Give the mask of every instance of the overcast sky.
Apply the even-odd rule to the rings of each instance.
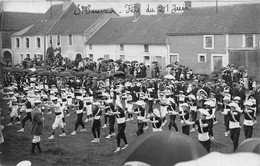
[[[176,5],[178,7],[183,7],[184,5],[184,0],[143,0],[139,1],[135,0],[84,0],[71,0],[76,3],[74,4],[79,4],[84,6],[91,5],[91,9],[97,9],[112,8],[118,13],[123,16],[129,16],[133,14],[131,13],[126,13],[127,9],[126,5],[130,5],[136,3],[134,2],[139,2],[141,5],[141,14],[156,14],[156,12],[155,12],[147,13],[146,10],[149,4],[149,9],[154,8],[155,10],[156,11],[156,7],[160,4],[164,6],[168,6],[168,11],[169,13],[172,9],[172,5]],[[0,0],[1,4],[2,10],[7,11],[33,12],[44,13],[50,6],[51,2],[47,2],[44,0]],[[192,2],[192,7],[205,6],[216,6],[216,0],[191,0]],[[218,5],[225,5],[243,3],[252,3],[259,2],[259,0],[218,0]],[[63,2],[57,2],[57,0],[53,0],[52,4],[57,4]]]

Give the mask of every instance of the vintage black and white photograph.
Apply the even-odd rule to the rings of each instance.
[[[85,0],[0,0],[0,166],[260,166],[260,161],[260,0]]]

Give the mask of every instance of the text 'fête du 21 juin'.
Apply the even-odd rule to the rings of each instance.
[[[192,9],[190,7],[178,6],[175,4],[170,5],[168,4],[164,6],[160,4],[159,4],[157,9],[159,13],[160,12],[165,12],[169,13],[169,12],[173,14],[177,12],[178,11],[183,11]],[[140,8],[139,8],[133,4],[127,4],[125,5],[126,11],[126,13],[129,13],[140,12]],[[145,13],[151,13],[156,12],[156,9],[151,7],[149,6],[151,5],[148,5],[145,11],[147,12]]]
[[[173,14],[177,12],[178,11],[183,11],[192,9],[190,7],[178,6],[175,4],[170,5],[168,4],[164,6],[160,4],[157,9],[150,7],[150,5],[148,5],[145,11],[147,12],[145,13],[152,13],[157,11],[158,9],[158,12],[162,12],[169,13],[169,12]],[[78,8],[74,12],[75,15],[96,13],[100,14],[101,13],[116,13],[114,9],[112,8],[106,9],[102,9],[96,10],[98,9],[93,10],[89,9],[91,8],[91,5],[90,4],[86,6],[82,6],[79,4],[78,3]],[[125,7],[126,11],[124,12],[129,13],[141,12],[139,11],[142,9],[138,8],[135,4],[126,4]],[[121,13],[120,11],[119,13]]]

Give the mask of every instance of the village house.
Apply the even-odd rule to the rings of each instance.
[[[14,59],[14,64],[19,63],[20,63],[26,58],[31,58],[29,59],[38,58],[43,59],[44,57],[45,51],[43,50],[47,50],[48,46],[50,46],[50,40],[47,39],[47,33],[55,24],[59,19],[61,17],[65,15],[67,10],[69,6],[66,1],[64,4],[52,5],[46,13],[38,20],[37,21],[26,28],[12,35],[12,50],[15,58]],[[18,44],[18,40],[16,39],[20,39],[20,44]]]
[[[86,51],[89,57],[95,60],[99,58],[109,59],[113,59],[115,60],[119,59],[131,61],[137,60],[138,62],[142,62],[150,66],[153,61],[158,62],[159,67],[164,69],[167,64],[171,62],[167,57],[168,52],[168,48],[166,44],[166,37],[165,35],[169,28],[175,24],[177,20],[181,15],[179,14],[167,14],[162,10],[157,10],[157,15],[141,15],[140,4],[135,4],[134,16],[130,17],[111,18],[108,22],[101,27],[96,33],[87,40],[86,45]],[[161,7],[158,5],[158,9]]]
[[[259,43],[260,39],[260,22],[259,18],[260,12],[260,4],[242,4],[214,7],[205,7],[193,8],[182,13],[181,19],[166,33],[167,43],[169,46],[169,55],[171,59],[174,56],[178,58],[180,63],[191,68],[195,73],[202,74],[209,74],[213,71],[225,67],[229,64],[233,64],[236,66],[246,66],[248,70],[249,75],[259,75],[260,73],[259,67],[260,63]]]
[[[62,57],[67,57],[74,61],[76,54],[81,54],[83,58],[85,54],[84,40],[102,26],[110,17],[116,17],[119,15],[111,9],[105,9],[109,12],[98,12],[86,14],[87,13],[79,14],[77,13],[79,8],[73,2],[69,1],[64,1],[63,4],[53,5],[49,9],[39,20],[32,25],[12,35],[12,39],[13,43],[12,48],[15,57],[17,57],[14,62],[19,63],[27,57],[31,58],[39,58],[43,60],[47,56],[45,50],[52,46],[55,51],[60,50]],[[21,38],[20,40],[22,41],[19,48],[17,48],[17,38]],[[87,7],[83,7],[84,12]]]
[[[8,61],[10,66],[12,64],[11,60],[13,59],[13,53],[11,49],[11,35],[31,25],[41,17],[43,15],[40,13],[33,13],[17,12],[13,12],[1,11],[0,16],[0,61],[4,63],[5,65]],[[20,44],[20,38],[18,38],[18,44]]]
[[[12,35],[12,51],[15,58],[15,64],[20,62],[26,57],[34,58],[35,57],[43,58],[48,46],[52,45],[54,49],[60,49],[63,57],[67,57],[74,61],[76,54],[81,54],[83,58],[87,57],[96,61],[98,58],[113,59],[119,59],[131,61],[136,60],[150,66],[153,61],[157,61],[160,68],[164,69],[167,64],[172,64],[176,61],[185,66],[191,68],[196,74],[210,74],[212,71],[217,70],[230,64],[237,66],[246,66],[248,70],[249,75],[259,75],[260,71],[259,67],[260,63],[259,61],[260,21],[258,17],[260,13],[260,3],[248,4],[242,4],[213,7],[193,7],[189,10],[185,10],[183,13],[167,14],[162,10],[158,10],[156,15],[141,15],[140,4],[135,4],[134,16],[130,17],[118,17],[118,14],[114,12],[106,13],[96,11],[88,14],[84,12],[89,7],[83,7],[83,14],[74,14],[79,9],[75,4],[69,1],[65,1],[60,5],[54,5],[36,22],[32,25]],[[18,48],[17,41],[17,37],[20,42]],[[106,9],[106,11],[112,11],[112,9]]]

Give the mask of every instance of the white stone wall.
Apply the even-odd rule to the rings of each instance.
[[[144,52],[144,45],[129,44],[125,45],[124,46],[124,50],[120,50],[120,44],[116,45],[92,45],[92,50],[90,50],[90,46],[86,44],[86,54],[88,58],[89,54],[93,54],[93,60],[97,60],[99,58],[104,58],[104,55],[107,54],[109,55],[109,59],[113,59],[115,60],[120,59],[120,55],[125,55],[125,60],[131,61],[136,60],[139,62],[147,63],[145,64],[149,65],[154,61],[161,61],[162,68],[166,66],[167,49],[166,45],[149,45],[149,50],[148,52]],[[145,61],[144,55],[145,56],[149,57],[149,60]]]

